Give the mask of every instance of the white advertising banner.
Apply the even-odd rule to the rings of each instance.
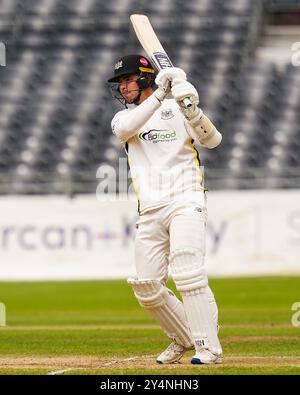
[[[99,202],[94,195],[71,198],[63,197],[0,197],[0,280],[106,279],[111,278],[124,278],[134,275],[133,241],[137,216],[135,201]],[[300,273],[300,191],[225,191],[208,193],[208,219],[206,241],[206,266],[210,276],[224,276],[286,274]]]

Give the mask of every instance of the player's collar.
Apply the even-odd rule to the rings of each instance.
[[[136,104],[132,103],[131,104],[127,103],[127,108],[132,109],[136,108],[138,106]]]

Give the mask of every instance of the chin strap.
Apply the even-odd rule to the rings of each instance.
[[[126,109],[128,104],[137,104],[140,99],[143,90],[144,90],[151,86],[151,83],[148,82],[147,76],[145,73],[141,73],[138,80],[136,81],[138,85],[139,89],[138,93],[135,99],[131,102],[127,102],[124,97],[120,98],[119,98],[115,96],[125,107]]]
[[[138,80],[136,81],[139,87],[139,93],[136,98],[132,101],[133,104],[137,104],[137,103],[140,99],[142,91],[146,89],[151,86],[149,83],[149,82],[145,73],[141,73]]]
[[[143,90],[140,90],[137,96],[133,101],[132,103],[134,104],[138,104],[137,103],[140,99],[142,91]]]

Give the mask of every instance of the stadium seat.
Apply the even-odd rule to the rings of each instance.
[[[213,171],[223,168],[227,175],[223,185],[229,188],[245,188],[249,178],[241,181],[238,175],[250,167],[254,169],[262,168],[270,172],[270,185],[275,188],[279,164],[289,167],[299,166],[300,76],[299,69],[289,65],[281,71],[271,62],[257,59],[249,52],[252,30],[251,21],[258,11],[258,1],[234,0],[229,2],[201,0],[188,2],[182,0],[170,1],[154,0],[150,2],[79,0],[69,2],[58,0],[33,1],[2,0],[0,11],[0,32],[2,40],[9,43],[9,63],[0,71],[0,174],[13,174],[18,178],[12,189],[15,193],[48,193],[52,186],[54,193],[63,193],[66,183],[74,181],[74,190],[81,193],[94,192],[96,168],[105,162],[117,169],[122,149],[111,134],[110,120],[120,106],[112,101],[106,82],[115,60],[128,53],[142,52],[139,44],[128,23],[128,15],[141,12],[149,15],[162,42],[175,64],[185,69],[190,80],[198,88],[201,106],[223,134],[222,146],[213,151],[200,149],[201,162],[208,169],[208,184]]]

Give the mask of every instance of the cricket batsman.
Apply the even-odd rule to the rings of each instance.
[[[157,75],[147,57],[136,55],[128,55],[118,60],[115,65],[113,77],[107,81],[112,84],[114,96],[124,104],[125,108],[117,113],[112,120],[112,131],[124,147],[128,157],[132,180],[138,201],[139,218],[136,224],[135,255],[136,278],[128,280],[140,305],[148,310],[172,342],[157,358],[158,363],[164,364],[178,362],[186,351],[195,348],[195,354],[191,360],[191,364],[213,364],[221,362],[222,349],[218,337],[218,308],[213,294],[209,286],[204,260],[205,254],[205,233],[207,214],[205,190],[197,151],[193,145],[194,140],[204,148],[212,149],[220,144],[222,136],[209,119],[198,106],[199,98],[195,87],[187,81],[185,71],[175,67],[163,69]],[[182,303],[166,285],[169,269],[178,291],[182,298]],[[192,104],[188,109],[182,101],[187,97]]]

